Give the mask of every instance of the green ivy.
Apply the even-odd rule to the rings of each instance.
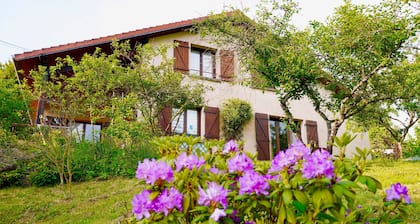
[[[240,139],[242,136],[242,132],[247,122],[249,122],[252,117],[252,109],[250,103],[246,101],[237,98],[233,98],[225,101],[222,106],[221,112],[221,116],[223,123],[223,127],[222,125],[223,132],[225,139]]]

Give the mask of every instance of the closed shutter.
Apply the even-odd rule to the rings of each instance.
[[[219,139],[220,135],[219,134],[219,109],[216,107],[208,107],[204,110],[205,116],[205,133],[204,137],[207,139]]]
[[[234,53],[233,51],[225,50],[221,50],[220,53],[221,71],[221,79],[225,81],[231,81],[234,74]]]
[[[314,147],[318,147],[318,138],[317,123],[318,122],[314,121],[307,120],[305,126],[306,124],[307,140],[307,144],[309,144]]]
[[[186,42],[175,40],[175,44],[177,44],[177,45],[174,49],[174,56],[175,60],[174,65],[174,69],[182,72],[185,73],[189,72],[189,44],[190,43]]]
[[[170,107],[165,107],[161,112],[159,116],[159,121],[158,119],[159,125],[164,132],[164,133],[168,135],[171,134],[171,124],[172,108]]]
[[[270,160],[269,143],[269,129],[268,125],[269,123],[269,119],[267,114],[263,114],[257,113],[255,115],[255,122],[256,140],[257,144],[258,160]]]

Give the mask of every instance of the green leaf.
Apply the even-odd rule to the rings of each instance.
[[[306,194],[301,191],[297,190],[295,190],[294,189],[293,194],[297,201],[302,204],[306,206],[307,204],[308,206],[309,201],[306,195]]]
[[[267,208],[270,208],[271,206],[271,205],[268,201],[264,200],[260,200],[257,202]]]
[[[305,212],[306,208],[306,206],[298,201],[297,200],[293,200],[292,205],[301,213]]]
[[[288,190],[285,190],[282,194],[283,199],[286,204],[290,204],[292,202],[293,198],[293,196],[292,191],[287,189]]]
[[[286,207],[287,218],[287,222],[290,223],[294,223],[292,224],[296,223],[296,218],[293,211],[288,207]]]
[[[149,196],[149,200],[151,200],[151,201],[155,199],[156,197],[160,195],[160,192],[158,191],[153,191]]]
[[[190,195],[188,194],[187,193],[184,197],[183,206],[184,214],[187,214],[189,210],[190,202],[191,198],[190,200]],[[200,206],[195,207],[197,208]]]

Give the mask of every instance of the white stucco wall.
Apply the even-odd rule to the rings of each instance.
[[[187,82],[196,82],[203,83],[207,86],[212,87],[204,93],[205,105],[220,108],[222,104],[226,99],[233,98],[237,98],[248,101],[252,106],[253,114],[258,113],[268,114],[270,116],[285,117],[284,113],[280,107],[277,96],[271,91],[256,89],[236,84],[233,82],[225,82],[217,80],[193,79],[195,80],[186,79]],[[302,138],[305,144],[307,139],[305,121],[308,120],[316,121],[318,127],[319,147],[327,147],[327,128],[325,123],[321,117],[314,110],[310,101],[304,98],[298,101],[292,101],[290,104],[292,113],[297,120],[302,120],[301,133]],[[150,39],[149,43],[155,46],[162,44],[171,44],[176,40],[186,41],[192,44],[217,49],[217,47],[202,39],[198,35],[194,35],[188,32],[182,32],[163,36]],[[254,116],[244,129],[243,138],[245,142],[245,149],[253,153],[256,152],[255,120]],[[367,135],[363,134],[359,134],[357,138],[349,145],[347,154],[350,155],[353,153],[356,146],[362,148],[369,147],[369,141]],[[239,63],[235,60],[235,76],[240,78],[246,74],[240,74]],[[220,78],[220,61],[216,53],[216,70],[217,78]],[[167,57],[173,57],[173,49],[169,49],[167,53]],[[345,132],[345,124],[343,124],[339,131],[339,135]],[[205,119],[201,119],[201,125],[203,131],[204,124]],[[161,60],[157,57],[155,63],[157,63]],[[204,112],[202,112],[202,118],[204,118]],[[201,132],[203,136],[205,131]],[[334,150],[335,154],[338,151]]]

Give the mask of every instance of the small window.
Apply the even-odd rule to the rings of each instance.
[[[195,48],[191,48],[191,50],[189,60],[189,67],[190,73],[191,75],[195,75],[202,76],[208,78],[214,78],[216,77],[215,72],[215,54],[214,52],[210,50],[206,50]]]
[[[71,128],[71,134],[77,138],[75,139],[79,142],[83,140],[93,142],[98,142],[100,139],[101,125],[96,124],[84,123],[75,123]]]
[[[296,136],[293,132],[288,129],[286,121],[284,119],[274,118],[270,118],[269,124],[270,136],[270,143],[273,157],[274,156],[280,151],[285,150],[289,147],[289,145],[294,143],[298,140]],[[299,121],[295,121],[297,126],[299,127]],[[300,130],[297,131],[300,132]]]
[[[179,109],[174,108],[171,113],[175,116],[172,121],[171,126],[174,134],[181,134],[185,133],[185,134],[193,136],[197,136],[200,135],[199,130],[199,125],[200,121],[199,110],[189,109],[185,111],[180,113]]]

